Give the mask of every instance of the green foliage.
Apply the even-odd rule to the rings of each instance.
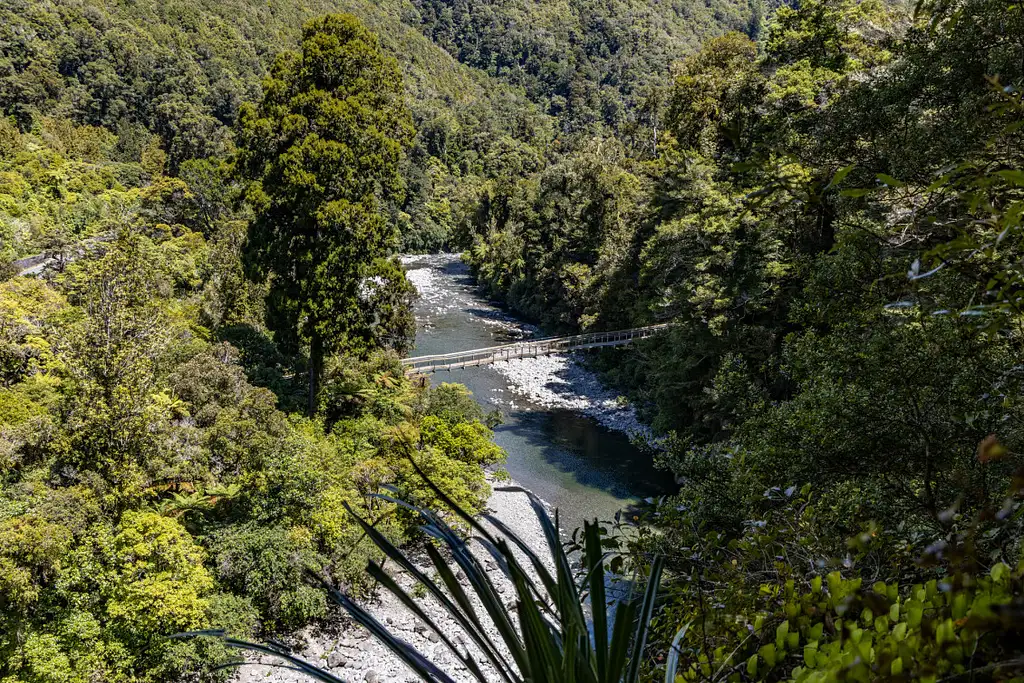
[[[637,219],[637,202],[641,194],[641,183],[620,145],[610,142],[599,144],[548,168],[539,176],[495,189],[484,198],[483,210],[474,220],[475,241],[467,254],[468,261],[484,287],[530,317],[555,326],[584,326],[594,323],[604,299],[617,295],[614,276],[620,267],[631,221]]]
[[[764,3],[520,2],[205,0],[103,4],[13,1],[0,8],[0,677],[7,681],[175,680],[205,673],[230,656],[223,643],[164,640],[172,631],[220,627],[243,639],[298,627],[325,613],[325,592],[302,581],[309,567],[351,592],[362,591],[397,544],[417,542],[418,516],[380,493],[410,502],[454,551],[490,493],[483,469],[502,461],[486,417],[463,388],[412,386],[396,359],[411,334],[410,288],[394,250],[460,247],[486,291],[553,329],[606,329],[669,321],[670,331],[627,352],[608,351],[597,362],[665,438],[657,457],[680,481],[680,494],[654,504],[633,539],[638,568],[665,563],[667,592],[649,613],[654,645],[633,637],[630,680],[652,669],[678,633],[682,680],[914,680],[1017,675],[1020,584],[1020,484],[1004,484],[1021,466],[1020,368],[1021,71],[1024,10],[1000,0],[923,1],[912,18],[899,3],[810,0],[766,14]],[[558,575],[536,587],[553,605],[535,603],[528,573],[500,546],[520,595],[518,626],[491,606],[514,655],[509,677],[618,679],[600,634],[603,581],[574,586],[556,536],[548,535]],[[578,547],[592,579],[605,570],[597,546],[615,544],[589,524]],[[44,278],[17,277],[15,258],[44,259]],[[579,597],[590,589],[596,628],[580,617]],[[446,505],[463,512],[449,520],[424,511]],[[622,625],[613,649],[624,654],[629,629]]]
[[[538,2],[462,0],[455,2],[414,0],[422,31],[460,60],[525,90],[528,96],[556,116],[564,134],[593,134],[607,129],[624,132],[636,125],[645,96],[666,77],[670,64],[696,48],[702,39],[727,29],[737,30],[748,26],[750,10],[745,3],[733,2],[652,4],[633,0],[596,1],[590,0],[543,0]]]
[[[667,600],[656,653],[665,653],[672,635],[698,611],[710,635],[683,660],[687,680],[944,678],[1016,657],[1019,649],[982,640],[972,665],[951,654],[945,618],[952,619],[958,643],[974,648],[976,637],[951,601],[1019,600],[1017,524],[980,531],[968,541],[978,565],[967,569],[945,559],[929,570],[913,564],[927,549],[949,545],[969,521],[1001,509],[1007,476],[1020,468],[1018,254],[1021,48],[998,41],[993,26],[1016,31],[1024,14],[1002,2],[922,3],[915,18],[898,5],[831,0],[778,8],[758,46],[736,33],[714,39],[678,66],[665,97],[656,159],[621,163],[636,179],[635,191],[618,195],[592,179],[577,190],[548,170],[482,197],[467,259],[487,287],[515,308],[554,327],[615,329],[657,322],[673,322],[669,331],[628,351],[606,351],[596,362],[665,437],[655,457],[675,474],[682,490],[651,511],[650,547],[665,554],[679,592]],[[901,611],[865,641],[834,621],[851,624],[842,604],[815,599],[813,607],[757,606],[756,600],[811,594],[810,582],[836,568],[849,581],[881,579],[904,600],[930,579],[951,583],[933,621],[914,632],[911,646],[893,638]],[[780,493],[793,482],[810,481],[819,495],[797,521],[766,518],[764,491]],[[859,538],[867,519],[889,544],[843,564],[847,537]],[[588,211],[567,221],[540,197],[567,196],[566,205],[621,218],[610,231]],[[986,578],[1000,561],[1010,568],[1005,591]],[[578,149],[551,168],[571,169],[588,155]],[[826,637],[808,639],[807,629],[826,613]],[[753,625],[757,609],[765,610],[765,634]],[[775,629],[788,620],[792,631],[776,642]],[[802,648],[812,640],[819,645],[804,662]],[[1016,627],[1000,621],[997,641]],[[606,173],[613,165],[606,156],[596,166]],[[759,529],[776,524],[769,543]],[[714,616],[708,604],[727,606]]]
[[[90,126],[76,126],[66,119],[41,117],[36,128],[20,133],[4,119],[10,144],[9,151],[0,155],[0,233],[3,243],[1,253],[10,258],[45,252],[62,261],[66,260],[73,243],[107,234],[116,227],[118,220],[134,211],[140,199],[138,189],[144,183],[139,166],[115,160],[110,142],[114,136],[104,129]]]
[[[402,168],[410,188],[405,203],[389,212],[391,226],[401,226],[407,248],[435,248],[447,243],[469,200],[468,190],[490,176],[524,163],[535,169],[550,123],[522,95],[457,62],[412,27],[401,23],[406,14],[396,3],[361,0],[324,0],[303,4],[285,0],[182,0],[171,3],[97,6],[20,2],[6,4],[0,19],[5,31],[0,46],[0,258],[38,253],[56,239],[68,245],[83,237],[102,234],[137,201],[130,191],[167,172],[209,192],[208,175],[193,166],[213,156],[224,157],[233,151],[233,131],[242,103],[260,99],[261,83],[279,53],[298,47],[303,23],[327,12],[353,12],[380,34],[387,50],[402,60],[406,90],[416,121],[430,128],[415,140],[414,152]],[[198,197],[196,217],[207,223],[212,215],[208,194]]]
[[[313,550],[311,534],[302,529],[289,529],[281,527],[264,528],[248,526],[228,529],[211,537],[207,542],[214,550],[214,562],[220,584],[235,594],[248,598],[266,620],[265,625],[272,630],[297,628],[313,618],[323,616],[326,604],[323,592],[313,588],[304,581],[305,572],[312,568],[321,569],[326,562]]]
[[[722,37],[708,41],[699,52],[681,63],[672,88],[672,95],[665,116],[666,126],[682,148],[698,150],[705,154],[712,154],[723,130],[742,130],[747,122],[740,120],[730,120],[725,118],[744,114],[739,103],[757,94],[757,89],[760,85],[755,63],[757,48],[753,42],[738,33],[729,33]]]
[[[985,535],[1018,533],[1019,520],[1010,521],[1020,508],[1019,490],[1012,487],[1001,522],[985,516],[963,522],[945,543],[930,548],[923,558],[907,550],[899,536],[882,533],[870,525],[850,541],[845,560],[833,559],[841,549],[822,534],[825,500],[806,487],[797,493],[796,487],[766,492],[757,519],[747,521],[741,533],[732,536],[715,531],[695,533],[685,523],[691,512],[659,507],[656,514],[673,516],[683,524],[672,527],[671,540],[645,531],[636,542],[645,551],[686,547],[688,552],[672,558],[664,591],[671,596],[665,609],[655,617],[654,628],[666,640],[680,622],[691,624],[679,646],[682,664],[677,681],[780,680],[805,681],[850,680],[933,680],[998,672],[1012,677],[1019,668],[1015,607],[1024,588],[1018,547],[979,565],[974,542]]]
[[[170,319],[160,305],[159,290],[165,284],[143,267],[142,240],[128,238],[105,257],[94,263],[77,264],[66,280],[72,303],[80,307],[82,319],[64,328],[60,343],[64,348],[61,372],[64,377],[63,428],[53,441],[54,469],[68,482],[81,482],[82,472],[92,472],[119,484],[117,494],[132,498],[140,495],[149,479],[158,475],[163,459],[157,439],[166,426],[165,408],[157,386],[158,367],[175,335]],[[124,502],[112,498],[108,504],[117,508]]]
[[[975,282],[1004,304],[1012,300],[1014,251],[1001,243],[1013,233],[1016,201],[1012,169],[1016,167],[1015,94],[1003,95],[996,110],[979,116],[993,99],[984,70],[997,67],[1007,82],[1021,77],[1020,70],[986,39],[985,19],[1000,4],[979,0],[957,21],[944,21],[941,8],[928,28],[894,8],[871,3],[815,2],[778,10],[760,54],[745,37],[732,34],[715,39],[680,65],[666,104],[660,159],[639,167],[633,192],[619,195],[591,177],[576,190],[550,172],[483,202],[469,261],[486,285],[522,312],[559,326],[616,328],[671,320],[671,332],[641,345],[641,353],[608,352],[601,362],[656,428],[677,434],[662,459],[709,506],[753,475],[755,490],[806,477],[824,485],[882,483],[892,494],[889,509],[861,510],[882,520],[934,527],[937,514],[958,499],[972,511],[989,502],[993,493],[973,459],[975,446],[990,433],[1011,445],[1018,441],[1016,335],[978,331],[970,318],[944,321],[942,312],[970,308]],[[935,61],[945,64],[954,43],[969,53],[975,76],[960,68],[954,104]],[[549,204],[532,197],[559,197],[583,214],[562,222],[557,200]],[[919,97],[934,107],[934,116],[959,131],[955,146],[946,127],[938,134]],[[929,260],[907,269],[929,244],[951,246],[929,252],[933,274],[923,279]],[[948,244],[949,229],[970,224],[971,238]],[[732,474],[726,453],[742,453],[745,472]],[[939,262],[952,253],[971,255],[954,269]],[[580,153],[555,168],[572,168],[588,157]],[[709,466],[722,477],[704,478]],[[608,173],[607,157],[596,166]],[[607,229],[608,215],[620,221]],[[1019,20],[1015,9],[1004,20]]]
[[[44,368],[51,357],[51,349],[44,336],[44,329],[48,322],[52,321],[66,304],[60,294],[37,280],[18,278],[0,284],[0,374],[0,383],[7,388]]]
[[[109,589],[107,613],[117,626],[128,633],[147,634],[166,628],[193,628],[204,621],[207,604],[201,597],[213,587],[213,580],[204,565],[202,552],[182,526],[177,521],[152,513],[125,513],[112,542],[110,563],[117,577]]]
[[[658,138],[661,84],[671,63],[694,49],[701,37],[750,24],[745,3],[651,5],[641,2],[456,3],[338,0],[296,3],[291,0],[176,0],[170,3],[87,6],[19,1],[6,5],[0,18],[4,31],[0,46],[0,256],[39,253],[53,239],[67,244],[110,230],[103,220],[135,202],[130,191],[165,173],[181,177],[192,186],[198,180],[190,163],[233,153],[234,131],[243,103],[258,101],[278,53],[298,48],[304,23],[325,13],[350,12],[379,36],[384,49],[400,61],[408,103],[418,132],[401,170],[408,189],[404,202],[387,208],[389,223],[400,230],[405,251],[457,246],[480,192],[494,179],[513,179],[539,170],[556,147],[550,145],[557,129],[570,147],[597,131],[615,131],[648,156]],[[19,175],[32,185],[30,201]]]
[[[177,521],[146,512],[128,512],[114,528],[102,523],[95,501],[84,491],[67,490],[36,506],[37,513],[7,518],[3,525],[5,580],[3,590],[5,636],[3,642],[7,671],[26,681],[85,680],[137,676],[139,680],[160,680],[171,647],[164,641],[153,642],[153,636],[168,628],[194,628],[205,623],[209,606],[206,597],[214,583],[201,549]]]
[[[954,205],[950,222],[956,226],[956,236],[947,242],[938,244],[911,265],[910,277],[927,288],[930,280],[948,268],[971,282],[982,298],[959,308],[958,314],[980,318],[992,331],[1012,326],[1020,312],[1019,299],[1021,280],[1016,247],[1021,231],[1023,174],[1021,169],[1024,162],[1018,150],[1019,132],[1024,125],[1024,107],[1019,89],[1011,85],[1002,87],[998,77],[991,80],[993,118],[1003,126],[981,151],[955,168],[938,170],[932,183],[917,190],[929,204]],[[915,213],[913,222],[926,225],[940,219],[936,212],[925,210]],[[891,183],[894,190],[909,192],[904,183]]]

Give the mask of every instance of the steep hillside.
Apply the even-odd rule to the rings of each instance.
[[[23,133],[34,133],[33,150],[46,149],[60,157],[46,164],[64,167],[60,180],[77,185],[82,172],[61,162],[140,163],[147,149],[158,145],[166,155],[167,170],[174,175],[187,160],[225,155],[232,147],[232,129],[242,102],[259,98],[260,83],[278,52],[297,47],[301,25],[311,17],[338,10],[355,14],[378,34],[386,51],[399,58],[418,133],[406,173],[409,191],[404,205],[391,210],[409,248],[437,247],[457,219],[456,179],[464,190],[487,177],[536,169],[551,125],[521,93],[459,63],[402,20],[402,3],[349,0],[296,3],[289,0],[187,0],[127,2],[33,2],[17,0],[0,8],[0,111]],[[37,178],[8,179],[0,184],[0,229],[8,257],[38,250],[67,212],[59,196],[38,202]],[[99,139],[86,156],[58,141],[54,130],[75,125],[96,126]],[[145,183],[138,173],[120,173],[116,185],[129,188]],[[85,236],[90,219],[72,220],[74,237]],[[114,186],[106,183],[86,183],[95,195]],[[13,153],[0,161],[6,171],[14,161]]]
[[[636,0],[487,0],[381,0],[292,0],[48,1],[12,0],[0,8],[0,111],[23,133],[35,134],[33,146],[56,153],[60,182],[113,191],[112,182],[79,181],[84,170],[62,162],[139,164],[147,149],[166,154],[166,170],[173,175],[190,159],[227,156],[232,147],[232,131],[241,103],[258,99],[262,80],[277,54],[296,47],[303,22],[328,12],[351,12],[379,35],[384,49],[400,61],[418,135],[406,165],[407,197],[390,211],[406,249],[437,249],[459,232],[487,179],[518,178],[540,170],[553,152],[577,146],[580,135],[616,133],[628,141],[641,139],[646,150],[660,108],[655,85],[664,82],[670,63],[693,51],[704,36],[757,25],[745,0],[718,0],[710,4],[683,1],[649,3]],[[0,182],[0,251],[8,258],[38,251],[60,223],[73,239],[93,233],[88,216],[67,219],[66,194],[38,202],[38,176]],[[98,127],[88,156],[67,147],[72,124]],[[118,172],[117,186],[130,189],[145,184],[145,174]]]
[[[337,11],[352,12],[381,36],[385,48],[401,60],[412,97],[418,101],[470,106],[512,104],[517,96],[461,66],[418,34],[403,25],[399,2],[376,3],[363,0],[320,1],[299,4],[288,0],[173,0],[169,2],[35,2],[16,0],[0,10],[0,108],[25,126],[34,112],[71,118],[80,123],[105,126],[113,130],[140,122],[164,136],[175,160],[206,155],[224,142],[220,126],[232,124],[241,102],[258,96],[261,78],[277,52],[296,48],[301,25],[311,17]]]
[[[616,129],[629,122],[651,87],[664,81],[671,63],[698,49],[704,39],[733,29],[754,34],[759,30],[761,4],[738,0],[713,0],[705,3],[688,0],[647,1],[639,0],[413,0],[423,32],[463,62],[506,81],[524,87],[529,97],[559,117],[564,131],[593,132],[603,124]]]

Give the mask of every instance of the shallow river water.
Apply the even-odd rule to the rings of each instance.
[[[454,382],[466,385],[486,410],[500,409],[505,422],[495,429],[495,441],[509,454],[505,467],[514,479],[560,511],[563,528],[572,530],[588,518],[611,519],[617,511],[640,499],[670,492],[671,476],[652,467],[649,455],[640,452],[625,433],[603,426],[599,420],[612,424],[630,421],[631,411],[606,411],[589,399],[601,389],[594,376],[568,358],[540,358],[515,361],[515,367],[493,365],[433,374],[432,382]],[[453,254],[405,258],[408,275],[421,294],[415,309],[418,328],[413,355],[446,353],[507,343],[537,332],[531,326],[522,324],[479,296],[466,266]],[[544,395],[555,398],[554,408]],[[614,405],[605,395],[603,405]],[[578,406],[589,406],[588,416]]]

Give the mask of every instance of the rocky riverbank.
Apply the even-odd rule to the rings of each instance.
[[[520,321],[497,306],[482,300],[477,294],[477,287],[470,274],[468,268],[461,260],[459,254],[449,253],[404,256],[401,260],[406,269],[406,276],[416,289],[418,294],[417,312],[418,324],[429,329],[435,318],[457,310],[472,311],[473,316],[482,324],[499,329],[511,341],[530,337],[537,333],[537,327]]]
[[[307,629],[295,637],[303,644],[298,650],[300,656],[345,681],[372,683],[412,682],[420,680],[397,657],[369,635],[364,628],[340,613],[340,607],[333,607],[339,614],[336,622],[324,630]],[[459,682],[475,680],[464,666],[426,625],[418,620],[390,593],[381,589],[377,595],[363,603],[368,612]],[[542,530],[527,496],[522,492],[494,491],[488,502],[489,512],[506,525],[543,558],[550,560]],[[309,679],[301,673],[272,666],[270,657],[250,658],[252,663],[240,669],[236,679],[240,683],[306,683]],[[430,595],[417,599],[417,603],[454,643],[463,644],[468,640],[443,608]],[[473,542],[473,548],[509,609],[514,607],[515,593],[511,584],[481,544]],[[406,572],[397,572],[392,576],[411,595],[415,581]],[[432,578],[435,573],[425,556],[418,560],[418,567]],[[497,631],[491,628],[491,635],[500,643]],[[470,594],[467,581],[460,575],[460,580]],[[478,662],[484,659],[474,651]]]
[[[526,403],[545,408],[566,409],[591,417],[605,427],[653,441],[654,437],[650,429],[639,420],[635,410],[615,392],[606,387],[594,373],[582,365],[579,357],[574,354],[517,359],[489,365],[492,370],[501,374],[510,381],[509,390],[525,399]]]
[[[606,427],[628,433],[649,435],[633,410],[573,356],[552,356],[516,360],[481,368],[475,381],[478,400],[517,413],[524,411],[567,410],[587,415]],[[415,313],[421,330],[443,341],[424,353],[444,353],[455,350],[493,345],[536,335],[536,328],[520,322],[496,305],[481,299],[467,267],[453,254],[403,257],[408,277],[420,293]],[[300,656],[348,682],[416,681],[416,676],[360,626],[336,609],[337,619],[326,626],[321,624],[296,635]],[[474,679],[433,632],[415,618],[389,592],[383,591],[363,603],[369,613],[460,682]],[[488,501],[489,511],[521,537],[541,558],[550,556],[539,523],[526,495],[520,492],[495,491]],[[293,683],[308,680],[297,672],[271,666],[269,661],[256,660],[237,674],[239,683],[276,682]],[[559,488],[566,480],[559,479],[553,488],[534,478],[531,485],[575,512],[575,519],[604,514],[589,507],[581,514],[581,501]],[[474,544],[474,549],[510,609],[514,606],[515,590],[482,546]],[[418,604],[455,643],[464,639],[444,609],[430,597],[417,598]],[[399,584],[412,595],[414,580],[402,571],[394,575]],[[415,560],[428,576],[435,574],[425,556]],[[461,381],[464,376],[445,376],[437,380]],[[590,490],[576,487],[569,490],[593,495]],[[534,464],[521,470],[530,476]],[[481,335],[479,324],[488,326]]]

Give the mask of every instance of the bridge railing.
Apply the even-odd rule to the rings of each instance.
[[[411,372],[431,372],[490,364],[496,362],[568,352],[585,349],[627,344],[635,340],[649,337],[667,328],[668,323],[625,330],[604,332],[588,333],[570,336],[533,339],[497,346],[444,354],[437,354],[403,359],[402,364]]]

